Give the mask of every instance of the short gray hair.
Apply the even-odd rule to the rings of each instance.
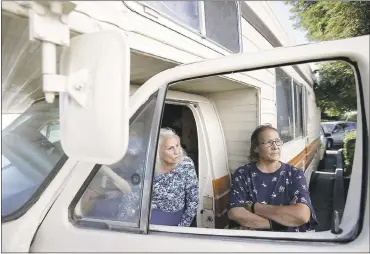
[[[169,128],[162,128],[161,127],[158,141],[157,152],[157,153],[155,165],[155,172],[159,172],[162,166],[162,161],[160,157],[160,147],[165,137],[174,136],[178,138],[179,142],[180,149],[179,154],[180,152],[180,158],[179,162],[183,161],[182,160],[186,155],[186,151],[182,148],[180,140],[180,138],[173,129]]]

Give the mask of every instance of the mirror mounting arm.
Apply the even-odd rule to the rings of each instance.
[[[54,93],[56,92],[60,93],[62,92],[66,93],[76,101],[77,101],[80,106],[86,107],[87,101],[87,97],[86,93],[87,89],[86,82],[87,84],[89,73],[85,68],[80,70],[67,76],[52,74],[43,74],[43,90],[45,94],[45,98],[47,102],[52,103],[54,99]]]
[[[54,1],[50,2],[38,1],[23,2],[23,5],[29,8],[29,40],[33,41],[38,40],[42,43],[42,66],[43,86],[43,90],[45,94],[45,98],[48,103],[53,103],[55,96],[55,92],[65,92],[68,86],[65,86],[65,77],[57,74],[57,62],[56,49],[57,45],[65,46],[69,46],[70,40],[70,33],[68,25],[68,16],[74,9],[76,5],[69,1]]]

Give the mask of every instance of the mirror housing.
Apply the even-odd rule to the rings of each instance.
[[[69,157],[79,160],[108,165],[118,162],[125,154],[128,146],[129,114],[130,57],[130,49],[125,35],[115,31],[104,31],[96,33],[80,35],[72,39],[69,47],[64,48],[61,55],[60,68],[60,73],[68,79],[68,92],[60,93],[60,107],[61,143],[64,151]]]

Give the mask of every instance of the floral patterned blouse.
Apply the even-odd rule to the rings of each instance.
[[[193,161],[188,157],[184,157],[177,167],[169,172],[165,173],[157,173],[154,178],[153,187],[151,208],[152,210],[158,209],[165,212],[172,213],[176,213],[183,210],[178,226],[190,226],[197,212],[198,202],[198,196],[199,190],[198,181]]]

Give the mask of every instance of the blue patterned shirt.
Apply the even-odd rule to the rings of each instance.
[[[153,186],[151,209],[158,209],[167,212],[173,213],[185,209],[178,226],[190,226],[197,212],[198,204],[198,195],[199,189],[198,182],[193,161],[188,157],[184,157],[182,161],[178,164],[176,168],[166,173],[160,173],[155,176]]]
[[[297,232],[304,232],[309,230],[313,230],[318,223],[316,217],[310,198],[306,179],[302,170],[288,164],[282,163],[281,167],[274,173],[265,173],[260,171],[254,162],[241,167],[236,170],[233,177],[232,184],[229,196],[229,209],[236,207],[244,207],[245,202],[249,201],[272,205],[289,205],[292,201],[296,200],[295,203],[301,203],[305,204],[310,208],[311,214],[310,221],[306,224],[296,227],[288,227],[286,231]]]

